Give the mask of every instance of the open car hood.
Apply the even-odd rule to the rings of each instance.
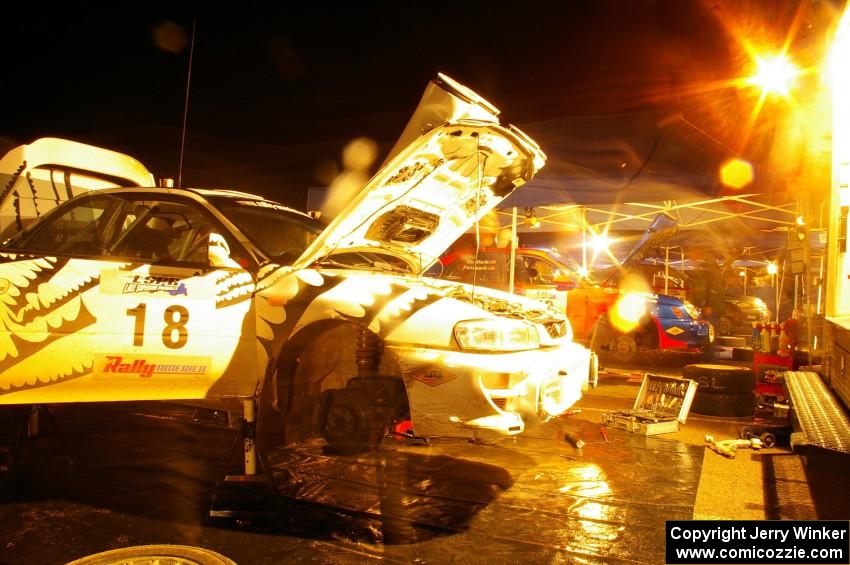
[[[678,222],[663,211],[653,221],[635,245],[617,267],[613,268],[600,284],[605,286],[610,284],[622,270],[638,264],[656,249],[668,241],[678,233]]]
[[[623,268],[633,266],[639,263],[660,246],[668,241],[678,233],[678,224],[674,219],[665,213],[660,213],[653,221],[637,243],[622,261],[620,266]]]
[[[296,268],[306,267],[321,259],[347,253],[367,251],[389,254],[402,259],[414,273],[421,274],[459,237],[519,186],[529,181],[545,162],[545,156],[535,142],[513,126],[502,126],[498,120],[499,111],[468,88],[441,74],[430,82],[415,112],[381,168],[371,180],[362,188],[295,263]]]

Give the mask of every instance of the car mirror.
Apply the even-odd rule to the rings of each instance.
[[[238,263],[231,258],[229,245],[226,240],[222,235],[215,232],[210,232],[208,236],[208,259],[211,266],[216,267],[222,267],[239,268]]]

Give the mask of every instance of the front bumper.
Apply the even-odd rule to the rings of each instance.
[[[591,350],[569,341],[556,347],[521,352],[484,354],[395,346],[388,346],[399,360],[408,395],[414,432],[421,436],[459,436],[483,439],[521,433],[527,426],[561,414],[572,406],[581,396],[582,388],[587,385],[591,369]]]

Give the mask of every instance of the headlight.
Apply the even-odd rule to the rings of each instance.
[[[753,297],[752,300],[753,304],[754,304],[761,309],[767,309],[767,306],[765,302],[761,299],[757,297]]]
[[[454,328],[454,336],[461,349],[465,351],[479,351],[483,352],[504,351],[517,351],[539,348],[539,339],[536,329],[530,324],[517,320],[500,318],[496,319],[470,320],[457,323]]]
[[[684,309],[694,320],[699,319],[700,313],[698,309],[691,303],[687,301],[684,301]]]

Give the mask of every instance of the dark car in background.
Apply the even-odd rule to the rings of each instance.
[[[728,290],[724,300],[723,310],[720,316],[716,330],[718,335],[750,335],[753,322],[764,323],[771,321],[771,312],[769,307],[761,298],[750,295],[736,294]],[[678,268],[670,269],[666,275],[662,266],[655,263],[651,265],[641,265],[640,270],[645,278],[649,281],[654,291],[659,293],[663,293],[696,303],[700,301],[694,297],[699,284],[700,269],[692,268],[683,271]]]
[[[771,312],[763,300],[757,297],[748,295],[746,296],[727,296],[724,304],[725,308],[720,318],[718,330],[720,335],[728,335],[732,334],[743,335],[751,335],[753,322],[764,323],[769,322],[771,318]]]

